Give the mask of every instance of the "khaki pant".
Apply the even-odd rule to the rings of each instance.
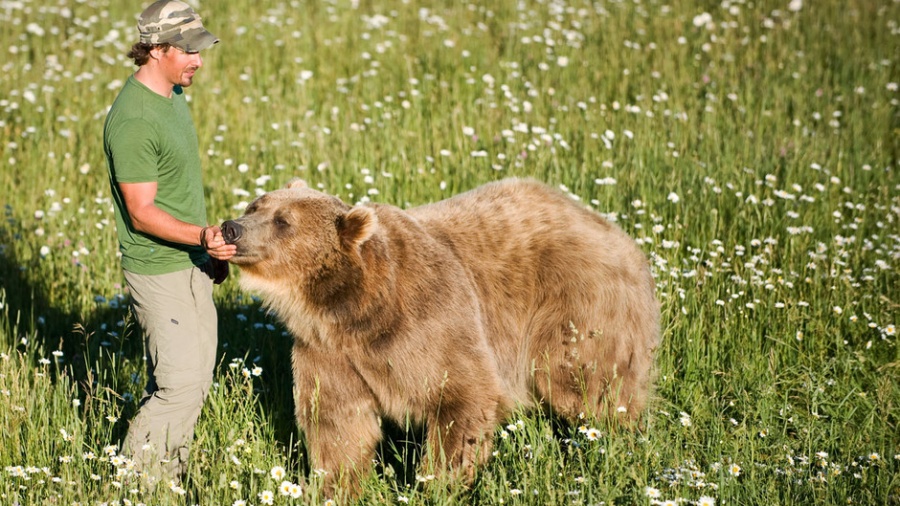
[[[212,279],[200,269],[193,268],[163,275],[141,275],[125,271],[125,278],[132,297],[132,309],[144,333],[144,347],[149,379],[145,387],[137,415],[133,419],[123,445],[123,454],[131,456],[138,471],[159,480],[179,479],[185,472],[195,425],[212,382],[217,348],[217,316],[212,297]]]

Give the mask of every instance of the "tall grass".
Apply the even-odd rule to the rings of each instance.
[[[205,64],[188,92],[201,141],[210,223],[234,217],[257,195],[298,177],[349,202],[378,201],[406,207],[434,201],[498,178],[527,175],[561,187],[635,236],[652,261],[663,306],[664,337],[658,356],[656,399],[637,432],[589,419],[576,428],[532,412],[521,412],[497,428],[495,454],[470,488],[414,472],[419,428],[393,427],[379,454],[379,472],[366,479],[360,504],[900,504],[898,310],[900,103],[900,3],[892,0],[723,2],[587,1],[454,2],[261,0],[201,3],[198,11],[222,43],[203,54]],[[216,290],[221,334],[216,386],[198,424],[188,481],[152,492],[140,488],[117,448],[145,379],[137,328],[131,322],[120,269],[101,138],[104,114],[133,66],[124,55],[134,39],[138,5],[103,0],[45,3],[26,0],[0,4],[4,20],[0,34],[0,194],[6,219],[0,224],[0,503],[20,504],[267,504],[326,503],[324,498],[293,421],[288,352],[291,338],[233,278]]]

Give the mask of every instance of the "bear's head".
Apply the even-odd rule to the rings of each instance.
[[[353,208],[337,198],[309,188],[302,180],[293,180],[283,189],[267,193],[253,201],[240,218],[224,222],[221,227],[226,242],[237,245],[237,252],[230,261],[241,269],[241,284],[245,289],[261,291],[269,300],[278,300],[302,293],[312,303],[328,303],[328,299],[341,296],[340,292],[346,289],[361,277],[363,268],[363,247],[372,237],[378,226],[377,218],[372,208],[357,206]]]

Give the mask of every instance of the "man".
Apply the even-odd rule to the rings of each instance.
[[[225,244],[218,226],[207,226],[197,135],[183,92],[203,63],[199,53],[219,40],[204,28],[199,17],[190,6],[180,1],[158,0],[141,13],[138,25],[140,40],[128,53],[139,69],[129,78],[109,111],[104,128],[104,145],[116,215],[117,232],[124,275],[132,297],[132,309],[143,331],[149,379],[137,412],[123,444],[123,454],[132,456],[136,467],[151,485],[161,480],[179,480],[184,472],[195,425],[212,382],[217,346],[217,316],[212,297],[212,283],[223,281],[228,272],[227,260],[234,255],[235,246]]]

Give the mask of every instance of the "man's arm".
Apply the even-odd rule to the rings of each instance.
[[[181,221],[156,206],[154,201],[157,191],[157,182],[147,182],[145,183],[119,183],[120,188],[133,226],[136,230],[170,242],[191,245],[201,245],[201,232],[205,228]],[[226,244],[218,226],[206,227],[205,236],[207,251],[212,257],[222,260],[227,260],[235,254],[236,246]]]

